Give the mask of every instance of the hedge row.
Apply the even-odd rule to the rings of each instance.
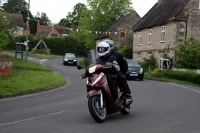
[[[28,38],[30,42],[29,43],[29,52],[31,52],[41,39],[42,39],[50,50],[51,54],[62,55],[64,55],[66,53],[75,53],[77,55],[85,55],[87,53],[85,48],[84,45],[85,44],[80,44],[77,39],[69,36],[68,37],[58,38],[57,37],[51,38],[35,38],[31,35],[29,35],[29,38]],[[19,36],[21,37],[17,37],[15,41],[18,42],[22,42],[26,41],[26,37],[24,36]],[[40,44],[43,46],[39,46],[37,47],[38,49],[45,48],[43,44],[43,43]],[[13,47],[15,45],[14,43]]]
[[[162,73],[164,77],[174,79],[185,81],[190,82],[197,84],[200,84],[200,74],[194,73],[196,72],[191,72],[179,71],[165,70],[167,71],[163,71],[163,73]]]

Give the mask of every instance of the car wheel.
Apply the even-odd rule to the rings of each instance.
[[[140,81],[142,81],[144,77],[144,75],[141,75],[139,78]]]

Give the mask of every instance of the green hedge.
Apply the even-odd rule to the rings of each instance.
[[[174,79],[185,81],[190,82],[197,84],[200,84],[200,74],[194,73],[196,72],[192,72],[178,71],[167,70],[162,72],[164,77]]]
[[[79,41],[75,38],[70,36],[61,38],[56,37],[52,38],[37,38],[33,37],[30,33],[28,40],[29,38],[29,52],[31,52],[41,39],[42,39],[50,50],[51,54],[62,55],[64,55],[66,53],[74,53],[81,56],[86,54],[87,53],[83,43],[77,42]],[[22,42],[26,41],[26,37],[24,36],[18,36],[20,37],[16,37],[15,40],[17,42]],[[43,44],[44,43],[40,43],[42,44],[37,47],[39,49],[43,48],[41,49],[45,48]],[[15,44],[12,45],[15,47]]]

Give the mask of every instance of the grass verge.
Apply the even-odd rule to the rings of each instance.
[[[170,82],[179,84],[188,85],[199,87],[200,87],[200,85],[198,84],[196,84],[189,82],[179,80],[171,79],[163,77],[156,77],[149,75],[145,74],[144,78],[147,79],[156,80]]]
[[[26,62],[22,60],[18,60],[13,57],[10,58],[12,58],[13,66],[13,73],[12,75],[0,77],[0,99],[10,97],[17,96],[34,93],[43,91],[55,88],[56,87],[63,85],[67,82],[66,81],[65,77],[62,76],[54,73],[53,71],[48,68],[36,63],[30,62]]]

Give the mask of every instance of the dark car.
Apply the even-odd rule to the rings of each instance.
[[[144,73],[143,69],[135,60],[131,59],[126,59],[126,60],[128,64],[128,70],[125,75],[126,79],[138,79],[142,81],[144,77]]]
[[[75,65],[76,66],[77,65],[77,61],[74,53],[66,53],[64,57],[63,58],[63,65]]]

